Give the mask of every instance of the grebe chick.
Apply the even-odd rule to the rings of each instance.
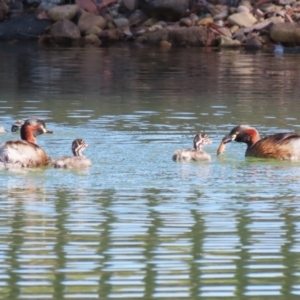
[[[0,126],[0,133],[4,133],[8,131],[2,126]]]
[[[246,157],[269,158],[277,159],[282,160],[300,160],[300,135],[293,132],[279,133],[272,135],[267,136],[261,139],[258,132],[255,128],[245,125],[240,125],[233,128],[230,133],[223,138],[220,144],[219,149],[225,148],[225,144],[229,142],[234,141],[248,144],[245,154]],[[224,151],[218,151],[218,155]]]
[[[31,168],[35,167],[46,166],[51,163],[51,159],[42,148],[37,145],[35,137],[41,134],[46,133],[53,133],[53,131],[47,129],[45,123],[41,120],[34,118],[25,121],[22,127],[20,132],[22,140],[15,140],[4,142],[0,147],[0,166],[9,167],[11,166],[16,167],[27,167]]]
[[[20,128],[24,125],[25,121],[23,120],[17,120],[11,127],[11,132],[16,132],[22,129]]]
[[[193,141],[194,143],[194,149],[182,149],[178,150],[174,153],[172,157],[173,161],[181,162],[198,161],[209,161],[211,160],[211,156],[209,154],[202,150],[202,146],[209,144],[213,143],[212,142],[206,134],[196,134]]]
[[[88,147],[88,144],[82,139],[75,139],[72,143],[72,151],[74,156],[66,156],[56,159],[52,164],[54,168],[66,168],[70,169],[81,168],[87,168],[91,166],[92,164],[90,160],[87,157],[83,156],[82,152]]]

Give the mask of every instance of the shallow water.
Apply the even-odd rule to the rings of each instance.
[[[300,164],[244,158],[245,145],[230,143],[222,156],[215,156],[221,138],[235,125],[243,123],[254,125],[263,135],[284,131],[299,131],[299,56],[295,54],[251,53],[240,51],[217,51],[198,49],[182,49],[166,52],[155,49],[134,48],[86,49],[45,49],[31,44],[26,45],[0,45],[0,124],[8,129],[15,120],[34,116],[44,119],[54,134],[39,136],[38,143],[54,158],[71,153],[71,141],[76,138],[84,138],[89,145],[84,153],[93,161],[92,169],[74,171],[51,169],[0,171],[1,214],[0,219],[0,298],[5,299],[241,299],[298,299],[300,292],[300,267],[297,262],[300,250],[300,219],[299,198]],[[192,139],[196,132],[206,132],[214,142],[204,148],[212,157],[212,162],[196,163],[175,163],[170,159],[176,149],[192,146]],[[17,133],[0,134],[0,141],[19,138]]]

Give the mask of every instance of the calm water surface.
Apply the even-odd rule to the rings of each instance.
[[[38,137],[38,142],[53,158],[71,153],[71,141],[76,138],[83,138],[90,144],[85,153],[93,162],[92,169],[73,171],[49,169],[0,171],[0,299],[258,299],[299,299],[300,295],[300,163],[280,162],[244,158],[245,145],[231,143],[221,157],[216,157],[216,150],[221,139],[235,125],[243,123],[256,126],[262,135],[291,130],[300,132],[300,109],[299,98],[300,58],[299,54],[248,53],[241,51],[211,51],[199,49],[183,49],[166,52],[155,49],[124,48],[100,49],[46,49],[33,45],[0,45],[0,123],[8,129],[15,120],[32,117],[42,118],[55,133]],[[193,137],[197,132],[206,132],[214,142],[205,149],[212,157],[211,163],[175,163],[170,160],[175,149],[191,146]],[[17,139],[19,134],[0,134],[0,140]]]

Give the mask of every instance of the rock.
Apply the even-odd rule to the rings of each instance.
[[[223,48],[237,47],[241,46],[241,44],[238,40],[234,40],[228,37],[222,36],[218,36],[216,39],[217,46]]]
[[[155,25],[157,22],[157,20],[152,18],[148,19],[143,23],[143,26],[150,26],[148,27]]]
[[[212,16],[215,17],[217,15],[221,14],[223,12],[228,10],[228,7],[224,5],[216,5],[214,6],[209,6],[208,9]]]
[[[9,8],[9,10],[18,10],[22,11],[24,8],[24,7],[23,3],[19,2],[11,2],[7,3],[7,4]]]
[[[5,17],[8,12],[8,7],[6,3],[2,0],[0,2],[0,22],[4,20]]]
[[[40,10],[47,10],[58,5],[60,5],[64,4],[64,0],[26,0],[27,3],[32,5],[36,5],[36,3],[39,3],[38,8]]]
[[[153,18],[155,18],[159,20],[172,21],[176,21],[186,13],[189,7],[189,0],[139,0],[139,4],[142,11],[147,15]]]
[[[117,29],[110,29],[106,30],[103,30],[100,35],[99,38],[100,36],[101,41],[106,41],[113,42],[122,40],[124,38],[124,34]]]
[[[104,29],[106,25],[106,21],[102,16],[93,14],[91,13],[87,13],[83,12],[79,18],[78,23],[78,27],[80,31],[80,32],[84,32],[88,30],[90,28],[94,26],[96,26],[102,29]]]
[[[7,41],[15,39],[20,40],[38,40],[40,35],[46,32],[47,28],[53,23],[49,20],[38,20],[35,14],[25,14],[13,19],[0,23],[0,41]]]
[[[260,42],[264,45],[271,45],[272,43],[270,38],[269,35],[265,34],[258,37],[258,38]]]
[[[156,24],[152,26],[149,28],[150,33],[151,32],[156,31],[158,30],[162,30],[164,28],[160,25]]]
[[[147,37],[145,36],[138,36],[135,41],[135,42],[139,44],[143,44],[147,43]]]
[[[159,21],[154,25],[161,26],[163,28],[167,27],[169,25],[165,22],[163,21]]]
[[[137,7],[138,5],[137,0],[123,0],[123,3],[126,8],[131,11],[133,11],[138,8]]]
[[[250,11],[251,10],[247,7],[243,5],[239,5],[237,9],[237,13],[244,12],[249,13]]]
[[[128,27],[129,25],[129,20],[126,18],[116,18],[118,19],[114,19],[113,21],[117,28],[121,28]]]
[[[257,20],[251,13],[241,12],[242,13],[237,13],[229,16],[228,18],[228,22],[232,25],[236,25],[240,27],[249,27],[256,23],[257,21]]]
[[[93,34],[89,34],[91,35],[87,35],[84,37],[84,41],[85,45],[90,45],[98,47],[101,45],[101,40],[98,38],[99,37]]]
[[[145,13],[138,9],[131,14],[130,13],[129,19],[128,17],[131,26],[137,26],[141,24],[147,20],[148,18]]]
[[[199,18],[196,14],[192,13],[191,13],[189,17],[191,20],[193,25],[197,25],[196,24],[199,20]]]
[[[235,32],[234,37],[234,39],[240,42],[240,43],[244,43],[246,41],[246,37],[243,31],[241,30],[237,30],[239,31]]]
[[[216,21],[222,20],[227,18],[229,13],[227,8],[225,9],[218,14],[217,14],[213,16],[213,20]]]
[[[111,40],[115,40],[118,41],[123,39],[124,35],[125,34],[122,34],[119,30],[115,29],[110,29],[112,30],[108,30],[108,36]]]
[[[171,31],[167,28],[165,28],[163,29],[150,32],[150,31],[145,32],[142,36],[138,38],[138,42],[141,43],[146,43],[153,45],[160,45],[161,41],[168,41],[169,37],[169,31]]]
[[[187,17],[186,18],[182,18],[179,20],[179,24],[180,26],[184,26],[189,27],[193,25],[193,23],[191,19]]]
[[[40,3],[38,7],[38,10],[41,11],[46,11],[52,8],[57,6],[58,5],[50,2],[44,1]]]
[[[115,29],[116,27],[116,25],[112,22],[108,22],[106,26],[107,29]]]
[[[76,3],[75,5],[66,5],[56,6],[48,10],[48,16],[55,22],[63,19],[67,19],[70,20],[74,18],[77,13],[79,9],[79,7]]]
[[[284,45],[291,46],[300,45],[300,27],[298,24],[294,23],[278,23],[274,24],[274,23],[270,25],[270,37],[275,43],[279,43]]]
[[[247,39],[244,45],[246,47],[244,48],[253,49],[258,49],[262,47],[262,44],[260,40],[256,37],[251,37]]]
[[[169,31],[168,40],[172,45],[178,46],[191,47],[204,46],[206,42],[207,38],[207,30],[203,27],[192,27],[188,28],[184,27],[180,27],[178,28],[174,28]]]
[[[110,14],[106,14],[105,13],[104,18],[106,21],[107,22],[113,22],[113,18]]]
[[[237,33],[236,32],[239,30],[239,26],[235,25],[231,27],[230,26],[230,30],[231,34]]]
[[[272,17],[271,17],[267,20],[269,20],[273,23],[284,23],[284,19],[282,17],[278,16],[274,16]]]
[[[251,2],[254,2],[250,0],[241,0],[238,5],[241,5],[246,7],[251,11],[253,7],[252,6]]]
[[[200,19],[197,23],[197,25],[203,25],[205,26],[209,24],[214,23],[214,21],[212,17],[205,17],[207,18]]]
[[[218,30],[218,32],[222,34],[227,37],[232,38],[232,34],[229,28],[225,27],[220,27]]]
[[[191,47],[204,46],[206,42],[207,38],[207,30],[203,27],[177,27],[169,27],[153,32],[149,33],[149,32],[145,34],[147,42],[150,44],[159,45],[162,41],[166,41],[177,47]]]
[[[292,4],[296,2],[296,0],[278,0],[277,4],[280,5],[282,5],[283,6]]]
[[[258,6],[258,8],[264,13],[276,12],[277,8],[275,7],[277,6],[272,3],[265,3]]]
[[[88,12],[93,13],[97,12],[98,10],[97,4],[95,0],[75,0],[75,3],[78,4],[79,7]]]
[[[173,45],[169,42],[164,40],[160,42],[160,47],[165,50],[169,50],[172,46]]]
[[[66,19],[64,19],[57,22],[52,25],[50,30],[50,34],[54,42],[58,43],[59,44],[64,44],[69,45],[72,41],[80,38],[80,31],[78,27],[72,22]]]
[[[97,36],[101,34],[102,30],[102,29],[96,26],[93,26],[91,27],[85,31],[85,35],[95,35]]]

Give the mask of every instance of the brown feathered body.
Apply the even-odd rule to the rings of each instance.
[[[51,162],[50,158],[42,148],[37,145],[35,137],[43,133],[52,133],[52,131],[46,129],[44,122],[38,119],[28,119],[24,124],[21,129],[21,136],[22,140],[18,140],[8,141],[3,143],[0,148],[0,166],[5,167],[25,167],[32,168],[44,166],[48,166]]]
[[[244,156],[250,157],[265,158],[271,158],[281,160],[292,160],[290,161],[300,160],[300,135],[293,132],[279,133],[272,135],[267,136],[261,139],[258,132],[255,128],[244,125],[239,125],[234,128],[228,135],[224,137],[220,145],[233,141],[241,142],[247,144],[247,148]]]
[[[176,150],[172,157],[173,161],[180,162],[201,161],[209,161],[211,160],[211,156],[209,154],[202,150],[203,146],[211,143],[211,141],[207,135],[205,134],[197,134],[194,138],[194,149],[191,148],[183,149]]]

